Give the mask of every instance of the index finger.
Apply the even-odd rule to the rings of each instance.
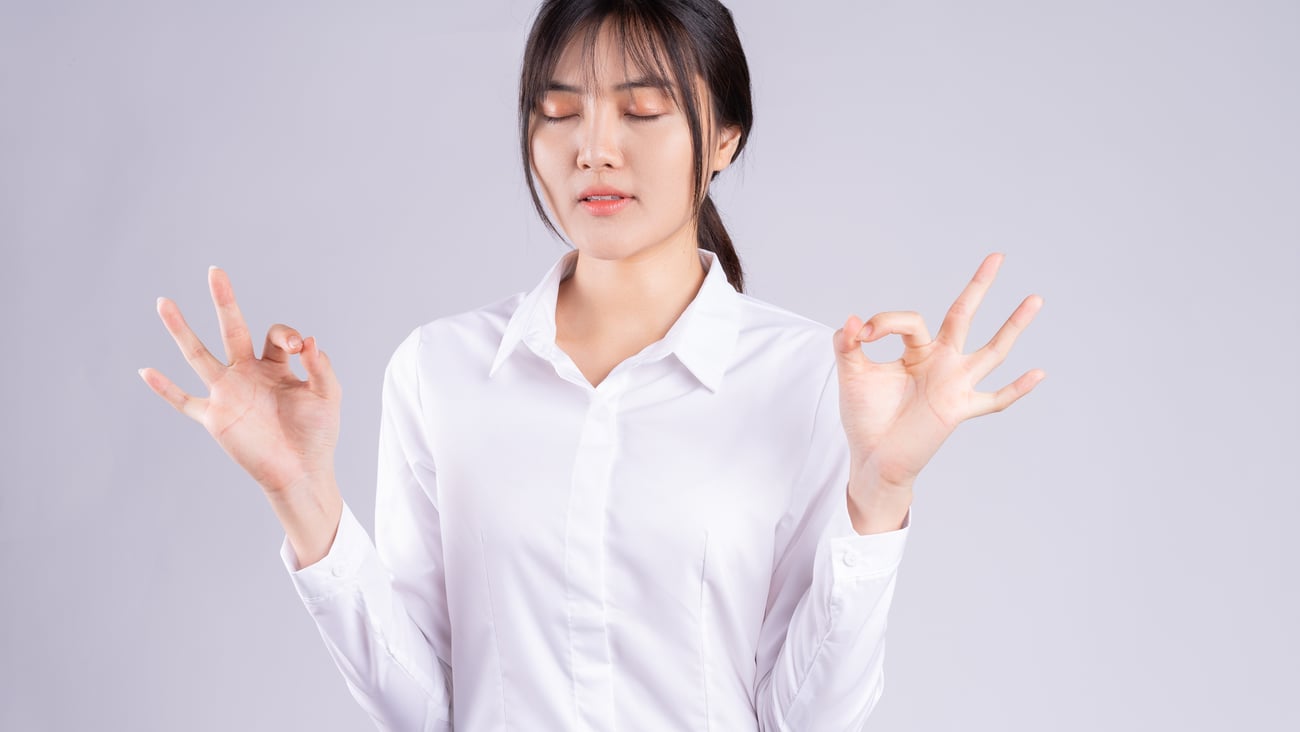
[[[238,306],[227,273],[214,265],[209,268],[209,283],[220,326],[222,340],[225,347],[228,359],[231,365],[243,360],[251,360],[255,358],[250,334]]]
[[[166,328],[172,336],[185,358],[206,385],[210,385],[220,377],[224,365],[212,355],[187,324],[175,303],[164,297],[158,297],[156,305],[157,311]]]
[[[936,336],[935,341],[943,340],[952,344],[961,352],[968,334],[971,321],[984,296],[995,278],[998,268],[1005,256],[995,251],[984,259],[972,279],[949,309]]]

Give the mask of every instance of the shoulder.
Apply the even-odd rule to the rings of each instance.
[[[775,328],[806,335],[823,334],[828,338],[835,329],[809,317],[770,302],[745,293],[736,293],[743,319],[756,328]]]
[[[742,293],[737,294],[739,323],[738,340],[739,351],[752,355],[761,349],[771,357],[783,360],[802,373],[820,370],[825,377],[825,370],[834,364],[833,335],[836,328],[767,301]]]
[[[410,363],[426,363],[435,356],[442,365],[454,361],[491,359],[500,343],[508,322],[524,298],[525,292],[518,292],[478,307],[438,317],[417,326],[407,334],[394,350],[392,361],[403,360]]]

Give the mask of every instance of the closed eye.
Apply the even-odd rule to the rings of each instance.
[[[540,115],[541,119],[546,123],[551,124],[557,123],[575,116],[576,115],[570,115],[557,117],[545,115]],[[626,116],[638,121],[649,121],[661,118],[664,114],[648,115],[637,115],[629,114]]]

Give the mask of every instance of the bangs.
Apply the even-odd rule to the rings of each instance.
[[[680,95],[685,85],[682,80],[691,78],[690,63],[674,64],[672,59],[681,55],[668,48],[671,37],[661,28],[653,28],[645,17],[631,12],[625,12],[589,20],[560,44],[561,49],[567,47],[574,36],[581,34],[582,40],[580,56],[581,84],[592,89],[597,82],[596,46],[602,29],[607,29],[615,53],[621,57],[624,78],[651,84],[667,94],[680,109],[685,103]],[[549,77],[560,57],[558,53],[547,71]]]
[[[538,61],[525,70],[521,85],[520,112],[525,115],[534,112],[551,83],[561,56],[572,42],[580,38],[580,83],[590,89],[597,81],[596,47],[602,30],[608,31],[614,52],[621,57],[625,77],[653,85],[666,93],[679,108],[694,107],[696,103],[693,85],[685,82],[698,74],[699,62],[690,51],[684,29],[674,26],[670,18],[661,16],[650,7],[619,3],[592,3],[586,12],[573,12],[574,17],[553,17],[553,22],[540,24],[529,43],[529,55]]]

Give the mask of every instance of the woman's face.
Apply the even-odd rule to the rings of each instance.
[[[531,146],[532,164],[542,191],[561,229],[582,253],[604,259],[619,259],[679,246],[696,247],[696,229],[691,210],[692,155],[690,133],[684,111],[676,106],[669,95],[652,84],[641,85],[636,67],[629,61],[625,72],[623,58],[606,29],[602,29],[595,47],[595,76],[593,88],[583,88],[580,39],[570,43],[561,57],[534,119]],[[710,145],[712,170],[725,169],[738,141],[738,128],[728,127],[724,142]],[[582,200],[591,189],[608,189],[622,194],[620,200],[595,202]],[[702,115],[711,108],[703,84],[696,80]],[[706,123],[706,141],[711,131]]]

